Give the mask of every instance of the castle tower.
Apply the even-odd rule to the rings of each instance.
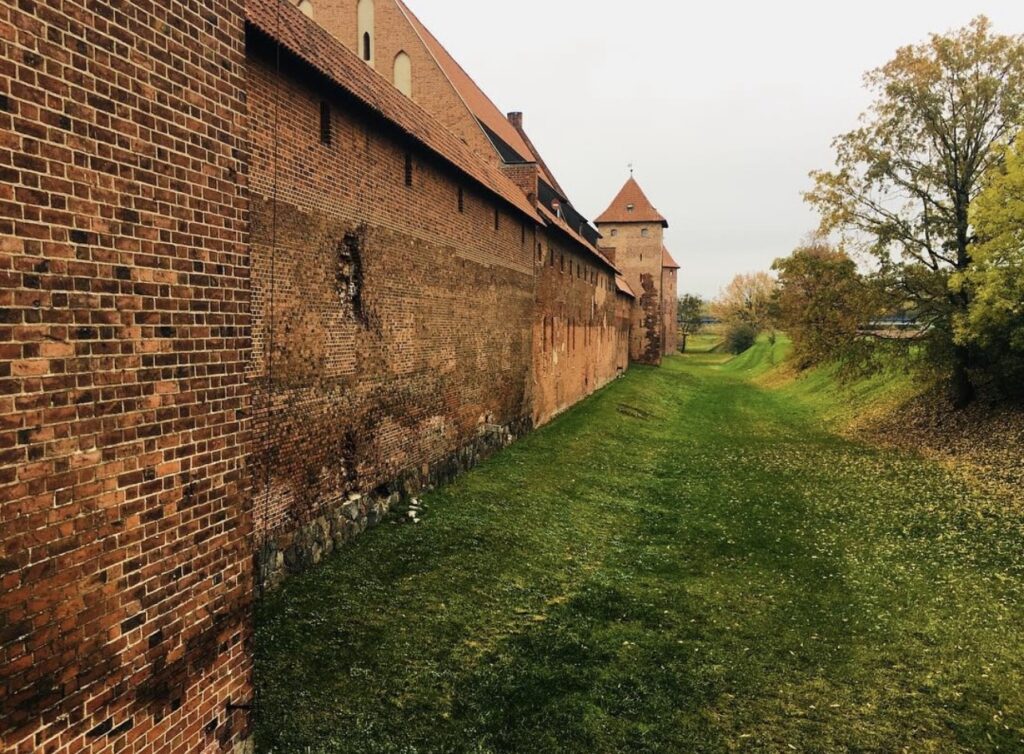
[[[664,232],[669,223],[652,205],[632,175],[607,209],[594,221],[603,236],[601,245],[638,297],[634,316],[630,346],[630,361],[658,366],[666,349],[664,285],[665,273],[675,270],[665,270]]]

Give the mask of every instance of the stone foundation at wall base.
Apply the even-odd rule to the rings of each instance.
[[[448,456],[431,464],[405,470],[389,483],[367,494],[353,494],[330,506],[315,518],[291,532],[280,534],[264,543],[255,557],[256,588],[262,593],[279,587],[290,576],[307,570],[368,529],[386,520],[390,514],[400,512],[415,495],[449,482],[531,431],[533,427],[531,419],[523,419],[507,425],[486,425],[474,440]]]

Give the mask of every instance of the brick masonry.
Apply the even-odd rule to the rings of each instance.
[[[643,308],[616,290],[614,270],[575,235],[528,212],[536,197],[537,165],[504,166],[461,114],[448,126],[502,179],[532,198],[528,204],[471,177],[319,71],[274,47],[246,26],[243,5],[226,0],[205,3],[138,0],[82,5],[66,0],[22,0],[0,6],[0,492],[0,734],[5,752],[212,752],[245,750],[251,700],[251,607],[254,594],[315,563],[427,486],[441,484],[593,392],[628,368],[630,353],[647,358],[650,344],[631,335],[648,316],[655,284],[645,287],[647,266],[630,267]],[[379,35],[378,60],[400,48],[418,60],[414,40],[398,26]],[[425,63],[412,99],[450,96]]]
[[[631,361],[653,365],[659,365],[665,348],[664,344],[665,318],[662,287],[663,275],[662,259],[664,228],[658,223],[599,223],[598,227],[603,235],[602,249],[607,249],[610,257],[638,298],[638,304],[633,311],[629,353]]]
[[[680,338],[678,320],[678,297],[677,269],[670,267],[663,267],[662,276],[663,327],[664,337],[664,355],[671,355],[679,352]]]
[[[0,495],[0,734],[3,752],[190,752],[230,750],[248,731],[247,714],[227,707],[250,702],[251,509],[244,475],[250,436],[250,387],[244,376],[250,355],[243,6],[235,2],[21,0],[0,5]]]
[[[293,63],[280,77],[267,57],[253,53],[247,70],[252,121],[252,266],[254,351],[250,375],[254,393],[255,536],[263,577],[276,583],[284,570],[302,568],[380,517],[395,499],[439,478],[438,469],[466,467],[463,449],[471,447],[476,458],[529,428],[535,223],[463,179],[413,143],[402,143],[326,81],[318,88],[307,85],[312,73]],[[331,112],[331,143],[320,143],[321,102],[327,102]]]

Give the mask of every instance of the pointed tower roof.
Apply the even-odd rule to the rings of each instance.
[[[599,223],[644,223],[657,222],[668,228],[668,222],[654,207],[644,193],[635,179],[631,176],[608,208],[594,222]]]
[[[675,261],[668,250],[667,247],[663,246],[663,269],[673,269],[677,270],[681,268]]]

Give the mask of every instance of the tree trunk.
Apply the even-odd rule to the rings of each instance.
[[[950,382],[950,398],[953,405],[957,410],[966,408],[975,398],[975,388],[970,373],[970,360],[969,349],[963,346],[955,346],[953,352],[952,372]]]
[[[954,345],[952,356],[950,390],[952,404],[958,410],[967,407],[975,399],[975,389],[970,372],[971,353],[969,347],[962,345]],[[966,187],[956,193],[957,255],[955,268],[962,273],[970,267],[971,261],[969,246],[969,220],[970,194]],[[967,287],[962,287],[951,298],[954,312],[966,316],[970,306],[970,295]]]

